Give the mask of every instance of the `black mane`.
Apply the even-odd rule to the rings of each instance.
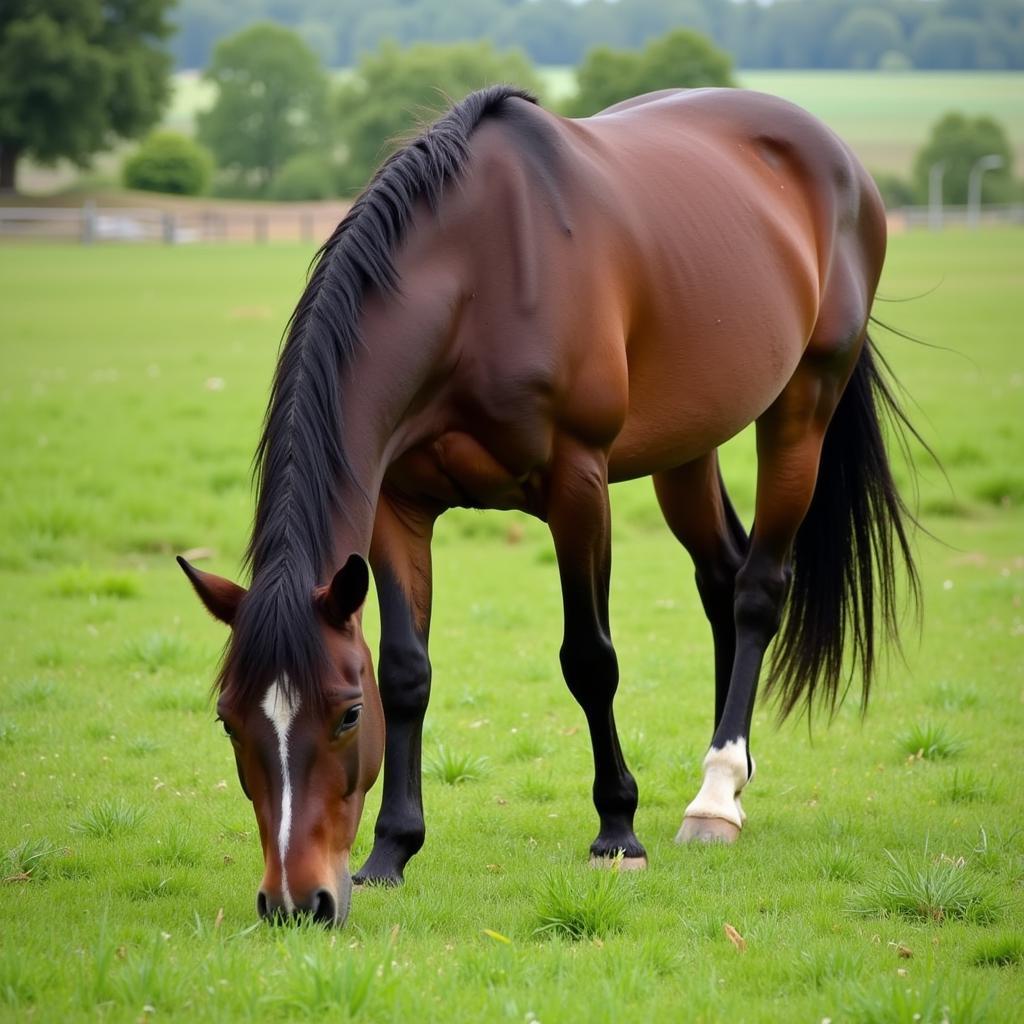
[[[500,85],[472,93],[385,162],[312,261],[309,280],[288,324],[253,465],[257,499],[253,532],[245,555],[253,583],[239,610],[216,687],[222,690],[230,680],[242,703],[259,698],[273,679],[285,679],[298,697],[319,702],[323,649],[310,594],[334,567],[330,565],[333,518],[340,512],[339,497],[351,471],[343,441],[343,415],[337,383],[340,369],[350,362],[359,344],[359,319],[363,297],[369,289],[392,291],[398,283],[393,257],[405,234],[416,202],[424,198],[436,211],[446,184],[460,177],[468,160],[470,135],[484,117],[498,115],[508,98],[534,99],[516,88]]]

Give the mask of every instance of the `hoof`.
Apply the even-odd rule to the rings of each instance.
[[[388,888],[392,888],[400,886],[404,883],[404,879],[402,875],[373,876],[360,874],[353,877],[353,891],[359,891],[373,887]]]
[[[619,858],[591,855],[589,862],[590,868],[603,869],[611,869],[623,871],[645,870],[648,866],[647,856],[625,857]]]
[[[674,841],[681,844],[697,842],[704,843],[713,843],[717,842],[729,844],[734,843],[740,834],[740,827],[722,818],[712,817],[686,817]]]

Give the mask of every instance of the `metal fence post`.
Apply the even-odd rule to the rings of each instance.
[[[83,204],[81,215],[81,243],[87,245],[91,244],[95,241],[96,235],[96,204],[94,199],[87,199]]]

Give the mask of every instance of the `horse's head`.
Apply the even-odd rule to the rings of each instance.
[[[265,871],[256,902],[261,917],[275,920],[305,913],[326,924],[343,925],[348,913],[351,891],[349,855],[361,816],[365,795],[380,771],[384,735],[383,716],[370,653],[361,633],[361,609],[368,590],[368,570],[365,561],[354,554],[328,586],[315,589],[310,596],[325,658],[320,660],[314,693],[293,684],[286,670],[273,672],[270,679],[253,687],[253,679],[261,676],[251,657],[235,650],[242,643],[260,650],[259,624],[245,621],[249,591],[228,580],[196,569],[180,558],[179,562],[208,611],[233,629],[216,709],[234,753],[241,787],[254,806],[264,854]]]

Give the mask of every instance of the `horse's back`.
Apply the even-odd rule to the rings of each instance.
[[[653,94],[628,101],[568,128],[586,176],[596,164],[600,183],[589,182],[584,194],[602,187],[618,197],[612,216],[604,218],[605,252],[623,296],[622,319],[629,371],[630,412],[613,452],[613,475],[632,476],[704,453],[759,416],[783,389],[813,339],[820,316],[836,305],[835,319],[865,319],[884,251],[884,222],[873,184],[844,144],[825,125],[800,108],[778,98],[739,90],[706,89]]]

